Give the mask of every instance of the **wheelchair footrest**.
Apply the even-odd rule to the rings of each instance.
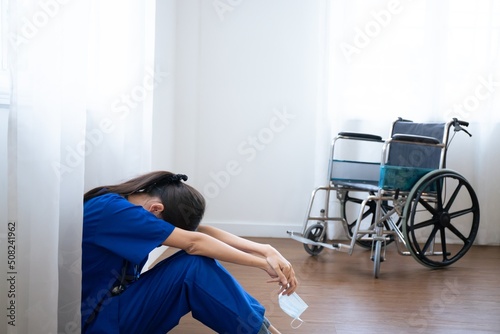
[[[312,245],[315,246],[319,246],[347,253],[350,252],[351,247],[347,245],[339,243],[334,243],[330,244],[321,242],[314,241],[304,237],[296,234],[292,231],[287,231],[291,238],[304,244]]]
[[[427,256],[443,256],[444,253],[443,252],[435,251],[433,252],[425,252],[424,255]],[[451,254],[450,252],[446,252],[445,256],[450,256]],[[418,251],[417,254],[419,254]]]
[[[442,256],[443,254],[443,252],[427,252],[423,255],[428,256]],[[411,256],[411,253],[408,251],[403,251],[405,252],[401,252],[401,255],[407,256]],[[450,252],[446,252],[446,255],[449,256],[452,254]],[[417,254],[419,254],[418,251]]]

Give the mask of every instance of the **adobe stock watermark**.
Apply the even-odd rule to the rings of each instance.
[[[260,151],[265,150],[273,141],[278,134],[285,130],[292,120],[297,117],[293,114],[289,113],[285,107],[282,110],[274,109],[273,114],[269,120],[268,124],[253,135],[249,135],[247,138],[237,145],[237,153],[243,158],[245,162],[249,163],[256,159]],[[211,180],[203,188],[203,195],[208,198],[216,198],[220,193],[220,191],[228,186],[232,177],[239,175],[243,171],[242,162],[235,160],[231,160],[226,163],[224,170],[209,173]]]
[[[419,308],[418,313],[414,313],[408,320],[408,324],[412,327],[417,327],[419,333],[426,332],[429,322],[432,318],[438,316],[443,313],[447,306],[455,303],[458,297],[461,293],[459,289],[459,285],[456,277],[454,281],[446,280],[444,283],[445,287],[442,289],[441,293],[429,302],[427,306]]]
[[[212,5],[220,20],[224,21],[225,16],[229,11],[229,13],[233,11],[236,7],[240,6],[243,1],[244,0],[213,0]]]
[[[359,55],[363,49],[367,48],[373,40],[378,37],[387,26],[389,26],[395,16],[399,14],[404,10],[400,0],[390,0],[387,4],[386,8],[378,11],[373,10],[369,13],[372,19],[365,23],[362,29],[358,26],[354,28],[354,32],[355,32],[352,43],[342,42],[339,47],[348,63],[351,63],[353,55]]]
[[[475,88],[473,93],[465,97],[461,103],[455,104],[445,112],[445,116],[448,118],[456,117],[460,119],[466,119],[470,118],[472,114],[478,110],[482,102],[483,102],[490,98],[496,91],[496,87],[500,87],[500,81],[494,81],[493,75],[491,74],[486,78],[482,76],[478,76],[478,83]]]
[[[66,5],[73,0],[41,0],[38,4],[39,9],[34,12],[30,18],[24,17],[21,20],[20,24],[21,26],[17,34],[12,32],[8,34],[8,38],[12,45],[17,48],[21,45],[26,44],[39,35],[40,31],[44,29],[50,22],[53,19],[59,14],[63,6]]]
[[[169,76],[169,72],[165,72],[158,68],[146,67],[145,74],[141,83],[134,86],[128,93],[124,93],[114,100],[110,106],[111,116],[102,118],[95,127],[86,132],[84,139],[79,142],[73,147],[66,145],[64,148],[64,153],[60,161],[54,161],[51,166],[60,179],[64,174],[72,172],[76,168],[84,162],[84,158],[89,155],[99,146],[104,142],[105,136],[110,134],[116,129],[117,125],[116,121],[122,121],[146,99],[153,91],[158,86]]]

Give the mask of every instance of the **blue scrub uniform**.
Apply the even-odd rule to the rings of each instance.
[[[82,301],[81,308],[83,333],[133,333],[164,334],[177,325],[181,317],[191,311],[194,317],[218,333],[258,333],[264,321],[264,307],[245,291],[233,277],[216,261],[207,257],[190,255],[181,250],[161,262],[139,277],[138,275],[147,259],[149,252],[160,245],[173,232],[174,226],[156,217],[141,207],[133,204],[119,195],[110,193],[93,198],[84,204],[84,214],[82,252]],[[131,282],[121,294],[112,297],[110,291],[120,280],[124,264],[127,263],[126,270],[128,275],[137,277],[136,281]],[[85,326],[87,319],[94,313],[94,320]]]

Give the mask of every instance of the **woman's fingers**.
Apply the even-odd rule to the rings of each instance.
[[[276,267],[273,267],[274,271],[278,274],[275,278],[271,274],[272,279],[266,282],[271,283],[277,282],[280,288],[278,294],[284,294],[289,295],[293,293],[297,289],[298,283],[292,266],[289,263],[281,267],[280,266]]]
[[[274,278],[267,282],[278,282],[280,286],[280,290],[279,293],[283,293],[289,295],[293,293],[297,289],[298,283],[293,267],[290,262],[285,259],[279,252],[275,250],[272,255],[271,253],[266,259],[271,268],[273,269],[277,276],[269,275]]]

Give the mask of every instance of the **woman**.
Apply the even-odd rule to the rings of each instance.
[[[205,200],[199,192],[185,183],[187,176],[163,171],[146,174],[120,184],[95,188],[84,195],[84,212],[82,254],[82,333],[166,333],[178,324],[181,317],[189,312],[197,319],[218,333],[279,333],[264,317],[264,307],[244,290],[239,284],[216,260],[224,261],[262,269],[272,278],[267,282],[279,282],[280,293],[291,295],[297,287],[297,281],[291,264],[273,247],[241,238],[213,227],[199,225],[205,211]],[[140,275],[141,270],[147,259],[149,252],[161,245],[173,247],[181,250]]]

